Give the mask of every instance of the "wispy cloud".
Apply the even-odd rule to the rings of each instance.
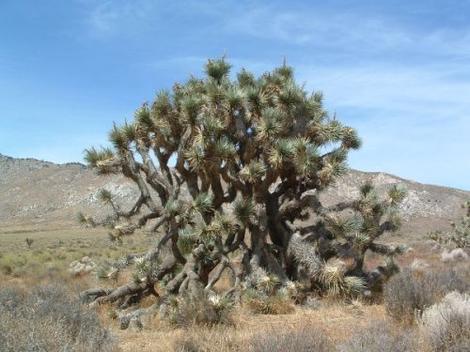
[[[89,11],[86,16],[85,20],[89,27],[90,33],[100,37],[105,37],[116,34],[120,34],[129,30],[136,31],[142,30],[146,28],[151,17],[158,13],[158,9],[159,1],[139,0],[115,0],[97,1],[89,0],[83,2]]]
[[[411,25],[383,15],[373,15],[358,11],[346,10],[342,11],[325,9],[314,7],[289,10],[271,5],[265,6],[244,7],[240,9],[239,16],[228,16],[224,26],[227,31],[243,34],[257,38],[274,40],[306,47],[326,48],[333,50],[332,54],[339,56],[349,53],[380,53],[386,51],[405,51],[416,54],[425,52],[434,56],[439,56],[451,54],[470,56],[470,26],[455,28],[438,27],[431,30],[416,29]]]

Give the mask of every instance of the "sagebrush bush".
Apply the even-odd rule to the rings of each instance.
[[[399,330],[386,321],[372,321],[367,328],[356,333],[350,338],[348,342],[338,347],[338,352],[406,352],[417,351],[417,342],[413,335],[410,331],[406,332]]]
[[[466,294],[462,294],[453,292],[446,295],[442,301],[432,306],[425,310],[420,321],[420,326],[429,346],[433,352],[459,352],[470,351],[470,296]]]
[[[97,351],[104,352],[117,350],[113,339],[108,330],[102,327],[96,312],[88,309],[81,305],[78,299],[72,299],[63,288],[57,285],[38,286],[27,292],[23,292],[18,289],[4,288],[0,290],[0,351],[67,351],[74,352]]]
[[[407,269],[391,278],[384,288],[384,303],[388,314],[394,318],[406,322],[413,322],[414,318],[421,315],[424,309],[436,303],[448,293],[452,291],[465,292],[470,289],[470,282],[468,279],[469,267],[462,267],[443,270],[434,270],[430,269],[420,270],[413,270]]]
[[[288,351],[305,352],[326,352],[335,351],[329,339],[322,330],[311,324],[306,323],[301,326],[294,328],[285,328],[287,327],[269,329],[256,334],[250,339],[248,349],[251,352],[284,352]]]

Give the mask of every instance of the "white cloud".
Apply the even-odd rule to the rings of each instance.
[[[158,1],[140,0],[109,0],[96,2],[92,0],[84,3],[89,10],[86,20],[90,31],[94,36],[104,37],[124,32],[133,31],[139,31],[146,28],[150,19],[158,13]]]

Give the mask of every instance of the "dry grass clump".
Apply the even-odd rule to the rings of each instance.
[[[371,321],[369,326],[363,330],[356,332],[348,342],[338,347],[338,352],[405,352],[418,351],[418,345],[416,339],[416,335],[413,335],[411,331],[404,331],[396,327],[386,320],[380,320],[376,321]]]
[[[420,321],[420,325],[422,332],[428,343],[432,352],[451,352],[470,351],[470,296],[466,294],[462,294],[453,292],[446,295],[442,302],[434,305],[425,310]]]
[[[468,266],[449,268],[438,270],[432,269],[416,270],[406,269],[399,274],[394,276],[386,285],[384,291],[384,301],[385,307],[389,315],[396,319],[409,323],[413,322],[415,318],[420,316],[425,309],[442,299],[446,294],[452,291],[467,292],[470,288],[469,273],[470,271]]]
[[[227,352],[246,351],[244,343],[238,339],[234,330],[226,327],[220,326],[221,327],[203,328],[194,328],[187,330],[182,334],[173,340],[173,352]]]
[[[334,348],[327,335],[321,330],[313,324],[306,323],[294,328],[292,327],[282,327],[267,329],[254,335],[248,342],[247,350],[251,352],[283,352],[287,351],[306,352],[325,352],[334,351]]]
[[[72,352],[99,351],[104,352],[117,350],[115,343],[108,330],[102,327],[96,313],[81,306],[78,299],[71,299],[63,288],[57,285],[37,286],[26,293],[16,288],[4,288],[0,290],[0,350],[5,351],[68,351]]]

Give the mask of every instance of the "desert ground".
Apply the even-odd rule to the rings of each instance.
[[[283,351],[287,344],[304,352],[301,341],[308,344],[313,332],[326,341],[328,346],[338,346],[344,351],[380,351],[372,348],[389,348],[382,351],[406,351],[411,348],[410,335],[415,336],[415,350],[420,351],[430,350],[426,342],[420,341],[419,325],[408,321],[390,318],[383,301],[371,301],[356,299],[346,301],[325,297],[312,300],[304,305],[287,304],[293,308],[282,314],[256,314],[245,307],[238,307],[231,313],[231,324],[211,327],[193,324],[183,327],[175,327],[156,315],[145,318],[143,330],[133,328],[121,330],[112,306],[102,306],[93,308],[97,313],[102,325],[110,330],[117,351],[224,351],[267,350]],[[2,289],[9,287],[26,291],[35,286],[54,284],[65,288],[72,298],[78,299],[79,292],[89,287],[102,286],[106,280],[98,278],[97,268],[123,256],[130,251],[144,251],[152,240],[146,233],[139,233],[127,239],[120,245],[111,244],[105,230],[78,228],[68,229],[35,230],[30,227],[12,226],[0,232],[0,280]],[[470,279],[470,265],[468,261],[444,263],[440,260],[442,249],[428,240],[414,239],[409,252],[399,258],[399,264],[403,269],[415,266],[419,273],[419,265],[427,266],[425,270],[440,272],[456,269],[466,280]],[[70,263],[88,258],[96,265],[90,273],[73,273]],[[110,284],[125,283],[131,273],[123,273]],[[380,338],[379,347],[373,347],[367,336]],[[274,343],[266,337],[274,335],[279,337],[279,342]],[[327,351],[329,347],[319,347],[311,351]],[[29,248],[26,239],[34,240]],[[359,347],[368,342],[369,347]],[[374,265],[374,257],[368,263]],[[400,238],[403,243],[407,238]],[[150,301],[142,303],[150,305]]]

